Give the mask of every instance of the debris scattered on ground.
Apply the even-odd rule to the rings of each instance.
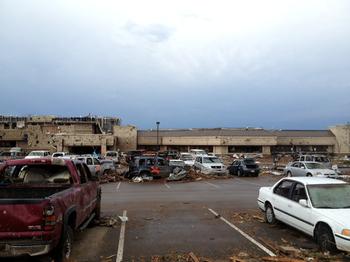
[[[188,172],[184,169],[177,167],[173,170],[173,174],[172,172],[167,179],[169,181],[178,181],[183,179],[187,176]]]
[[[116,256],[118,255],[116,254],[111,255],[106,257],[101,256],[100,259],[101,259],[100,262],[110,262],[114,261]]]
[[[142,183],[144,181],[142,177],[138,176],[134,177],[132,179],[133,182],[138,183]]]
[[[189,255],[189,260],[187,261],[199,262],[200,262],[200,261],[196,255],[192,252],[190,252]]]
[[[102,217],[99,222],[99,225],[102,226],[111,227],[115,227],[117,226],[119,221],[118,220],[117,218],[113,217]]]

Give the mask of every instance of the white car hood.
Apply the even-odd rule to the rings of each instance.
[[[350,228],[350,208],[346,208],[342,209],[316,209],[318,213],[322,214],[321,215],[326,217],[341,225],[345,228]]]

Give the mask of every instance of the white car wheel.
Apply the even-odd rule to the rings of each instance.
[[[275,224],[276,222],[276,220],[272,206],[269,203],[266,207],[265,214],[265,221],[269,224]]]

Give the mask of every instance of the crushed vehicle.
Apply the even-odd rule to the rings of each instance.
[[[329,177],[336,177],[338,176],[337,172],[331,169],[327,168],[322,164],[318,162],[300,161],[296,161],[288,164],[284,169],[284,174],[288,176],[308,176]]]
[[[253,158],[244,158],[246,159],[235,160],[228,168],[228,170],[231,175],[244,176],[258,176],[260,172],[260,170],[259,166]]]
[[[185,152],[181,152],[180,155],[180,160],[183,160],[185,164],[185,166],[190,166],[191,168],[194,164],[194,159],[192,155],[192,154]]]
[[[204,174],[226,174],[227,172],[225,165],[222,162],[218,157],[214,157],[205,155],[200,155],[195,158],[194,168],[201,171]]]
[[[73,245],[73,235],[75,230],[85,228],[95,218],[100,217],[101,190],[97,178],[91,175],[86,165],[82,162],[65,159],[49,158],[8,160],[0,168],[0,257],[35,256],[48,256],[58,262],[68,260],[71,254]]]
[[[264,212],[266,223],[273,224],[280,221],[293,227],[313,237],[323,252],[328,251],[333,252],[337,249],[344,251],[350,252],[350,184],[343,181],[327,178],[305,177],[294,177],[292,178],[283,178],[271,187],[263,187],[259,189],[258,204],[259,208]]]
[[[33,159],[37,158],[48,157],[50,156],[50,152],[49,151],[41,150],[37,150],[35,151],[31,151],[26,157],[25,155],[25,159]]]
[[[142,156],[138,157],[135,157],[134,161],[130,163],[129,164],[129,172],[127,172],[125,176],[128,178],[131,178],[139,176],[142,177],[153,177],[157,178],[162,177],[168,177],[172,170],[172,167],[169,166],[167,162],[164,158],[147,156]]]
[[[74,159],[76,159],[85,163],[88,167],[91,173],[92,174],[97,176],[101,175],[101,164],[99,160],[97,158],[90,155],[81,155],[83,156],[78,156]]]
[[[308,162],[317,162],[322,164],[326,167],[330,169],[332,168],[332,164],[328,157],[324,155],[299,155],[295,160],[295,161]]]

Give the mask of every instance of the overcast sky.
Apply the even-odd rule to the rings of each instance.
[[[350,1],[346,0],[284,1],[250,0],[232,1],[195,1],[189,0],[129,1],[18,0],[0,0],[0,114],[26,115],[31,114],[51,114],[63,116],[92,114],[122,117],[123,124],[133,124],[141,128],[153,128],[158,120],[162,128],[207,127],[254,127],[300,129],[323,129],[329,126],[350,121]]]

